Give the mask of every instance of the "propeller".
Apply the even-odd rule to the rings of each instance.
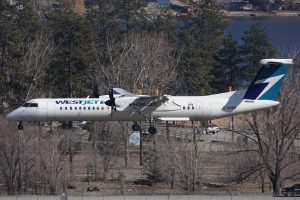
[[[112,88],[109,92],[109,101],[108,99],[105,103],[106,105],[111,107],[112,111],[116,111],[116,108],[115,99],[113,95],[113,90]]]

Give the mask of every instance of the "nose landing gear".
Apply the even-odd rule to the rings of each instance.
[[[24,128],[21,121],[18,123],[18,128],[19,130],[23,130]]]

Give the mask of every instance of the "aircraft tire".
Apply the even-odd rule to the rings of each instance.
[[[139,125],[135,123],[135,124],[132,125],[132,130],[135,131],[140,131],[140,126]]]
[[[19,124],[18,127],[19,130],[23,130],[24,128],[22,124]]]
[[[157,133],[157,129],[153,126],[151,126],[148,128],[148,132],[151,134],[153,134]]]

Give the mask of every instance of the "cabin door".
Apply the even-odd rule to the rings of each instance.
[[[55,108],[54,104],[55,106],[54,102],[50,101],[48,103],[47,116],[47,120],[50,121],[54,120],[55,116]]]

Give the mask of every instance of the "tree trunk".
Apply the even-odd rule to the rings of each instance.
[[[274,197],[278,197],[279,195],[280,185],[280,181],[279,181],[280,179],[278,175],[276,176],[277,175],[273,175],[273,177],[270,177],[271,183],[272,183],[273,195]]]

